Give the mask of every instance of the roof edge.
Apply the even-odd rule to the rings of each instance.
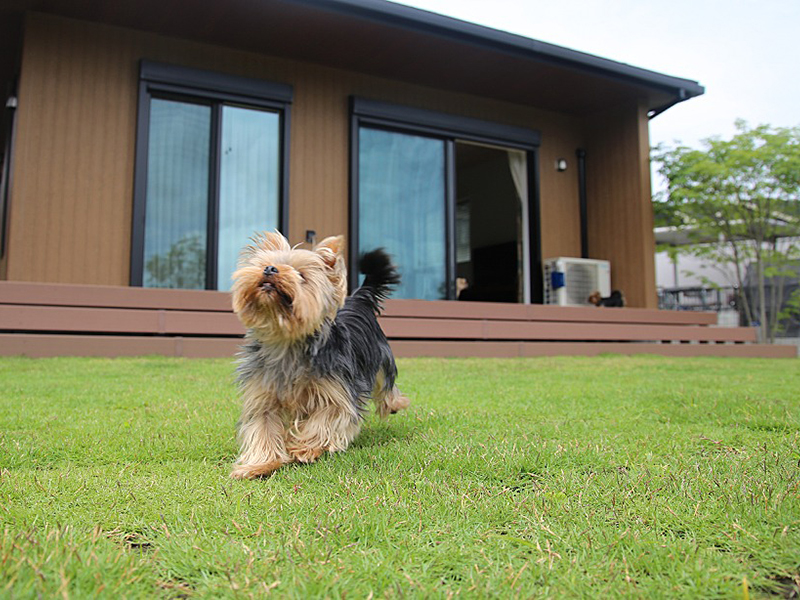
[[[679,96],[673,104],[704,94],[705,88],[696,81],[668,75],[579,51],[418,8],[382,0],[283,0],[288,3],[303,5],[319,10],[363,18],[410,30],[422,32],[511,54],[630,82],[671,92]]]

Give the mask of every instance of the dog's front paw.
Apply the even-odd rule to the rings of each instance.
[[[263,463],[251,464],[239,464],[235,465],[230,475],[232,479],[253,479],[270,475],[283,464],[280,460]]]
[[[324,450],[321,448],[313,448],[298,446],[293,447],[287,447],[287,450],[292,457],[298,462],[303,463],[313,463],[321,456]]]

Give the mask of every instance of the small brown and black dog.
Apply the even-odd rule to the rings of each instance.
[[[409,406],[409,401],[395,386],[397,371],[393,355],[377,320],[382,302],[399,282],[399,276],[388,255],[381,249],[362,255],[359,268],[365,276],[363,285],[347,298],[347,274],[343,256],[344,237],[340,236],[326,238],[311,250],[292,248],[280,233],[261,233],[242,252],[232,291],[234,311],[248,330],[238,363],[238,382],[243,401],[242,415],[237,427],[240,452],[230,476],[237,479],[267,476],[284,464],[293,462],[312,463],[325,452],[344,451],[360,431],[367,400],[372,397],[381,418]]]
[[[589,296],[588,301],[591,304],[601,307],[625,307],[625,301],[624,294],[619,290],[615,290],[607,297],[603,297],[599,291],[595,291]]]

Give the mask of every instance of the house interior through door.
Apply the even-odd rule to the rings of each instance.
[[[455,235],[456,255],[456,295],[459,300],[500,302],[527,302],[529,293],[526,284],[527,228],[526,224],[527,212],[521,198],[527,198],[525,154],[518,151],[458,141],[455,145],[456,179]]]

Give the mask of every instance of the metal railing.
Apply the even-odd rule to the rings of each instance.
[[[736,309],[736,291],[733,287],[714,288],[697,286],[693,287],[661,288],[658,292],[658,305],[660,309],[671,310],[706,311],[719,312]]]

